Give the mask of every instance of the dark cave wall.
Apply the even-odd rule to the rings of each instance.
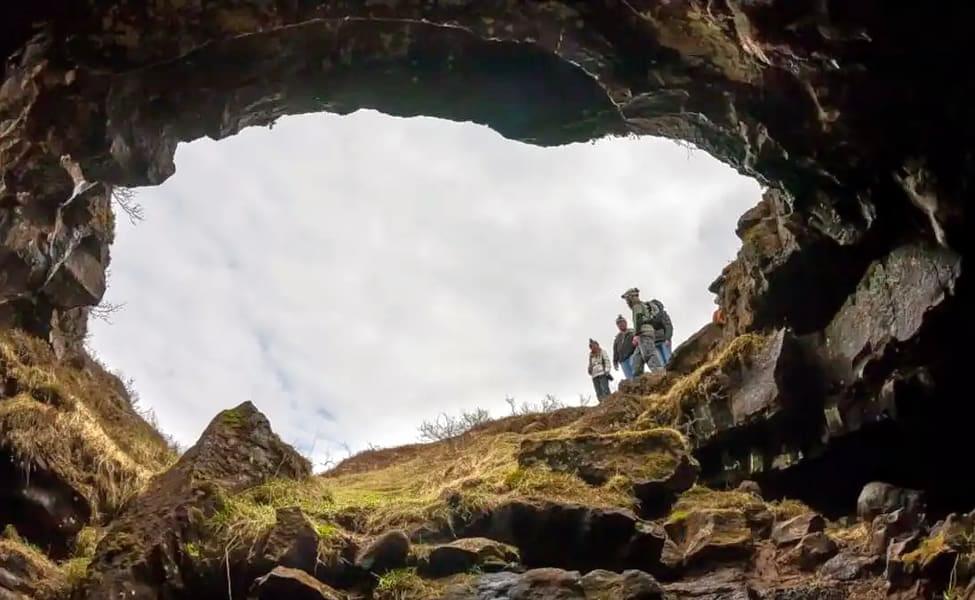
[[[791,402],[796,412],[774,410],[713,441],[719,457],[761,434],[767,452],[822,453],[841,437],[855,435],[869,419],[847,418],[840,433],[827,430],[827,409],[860,416],[901,388],[902,414],[957,414],[962,384],[955,378],[971,338],[971,321],[959,307],[971,304],[970,284],[964,284],[973,172],[973,81],[961,66],[974,44],[966,26],[975,20],[975,5],[963,4],[764,0],[585,2],[341,2],[240,0],[217,3],[155,1],[134,3],[77,1],[1,7],[6,59],[0,102],[0,314],[4,326],[20,326],[52,340],[64,355],[78,354],[87,309],[102,296],[113,227],[109,198],[113,186],[155,185],[172,175],[175,145],[204,135],[221,138],[291,113],[376,108],[399,116],[420,114],[485,123],[511,139],[551,146],[619,134],[657,135],[689,141],[769,187],[764,200],[738,224],[744,247],[712,287],[727,318],[725,336],[784,328],[810,346],[800,381],[820,379],[822,386]],[[829,339],[856,341],[864,314],[841,320],[871,269],[906,247],[921,249],[905,258],[903,273],[949,254],[955,257],[944,301],[918,297],[897,308],[920,318],[921,325],[901,335],[897,318],[873,321],[876,333],[838,369]],[[900,435],[935,441],[931,416],[906,419]],[[881,285],[873,307],[895,306],[901,287]]]

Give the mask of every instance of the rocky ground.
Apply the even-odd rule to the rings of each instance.
[[[747,382],[760,381],[782,346],[782,333],[736,339],[705,352],[692,341],[676,354],[700,353],[706,359],[693,372],[645,375],[594,407],[498,419],[445,442],[363,452],[321,475],[311,475],[309,463],[277,437],[261,413],[249,402],[218,414],[197,443],[174,462],[162,439],[143,423],[146,447],[113,437],[112,413],[93,413],[85,437],[73,442],[84,460],[84,445],[105,436],[115,476],[80,482],[56,461],[57,447],[11,448],[11,455],[37,477],[7,486],[4,520],[9,522],[0,542],[0,598],[154,598],[518,598],[641,599],[970,598],[975,589],[975,513],[928,517],[922,493],[886,484],[869,484],[846,515],[826,516],[802,501],[774,494],[752,479],[728,486],[726,473],[710,482],[695,455],[716,437],[711,426],[695,426],[693,419],[715,385],[725,386],[725,396],[749,395]],[[127,406],[123,387],[108,376],[91,382],[97,364],[80,370],[45,362],[41,344],[16,333],[3,344],[5,376],[17,390],[0,404],[3,417],[35,402],[55,424],[87,414],[96,390]],[[132,487],[116,506],[104,503],[122,480]],[[143,477],[123,472],[119,465],[136,463],[145,460]],[[4,439],[15,440],[13,426],[4,421]],[[30,384],[23,372],[36,368]]]

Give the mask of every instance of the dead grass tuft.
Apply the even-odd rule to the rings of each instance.
[[[672,515],[680,513],[688,513],[695,510],[718,510],[733,509],[741,511],[762,508],[766,505],[761,499],[752,494],[739,491],[722,491],[696,485],[681,495],[673,506]]]
[[[720,512],[727,511],[744,514],[767,510],[773,515],[776,521],[784,521],[804,513],[813,512],[809,507],[799,501],[787,499],[767,502],[752,494],[736,490],[715,490],[702,486],[695,486],[679,497],[666,521],[672,523],[680,522],[696,511]]]
[[[222,499],[222,505],[209,522],[218,539],[239,541],[244,544],[253,543],[276,522],[276,510],[288,507],[298,507],[315,525],[321,537],[329,537],[334,528],[329,522],[334,505],[330,491],[321,478],[309,478],[304,480],[276,479]]]
[[[427,580],[419,576],[412,567],[390,571],[379,578],[372,597],[376,600],[431,600],[443,598],[446,589],[455,585],[460,586],[472,579],[471,575],[463,574],[444,579],[434,580]]]
[[[37,548],[20,540],[12,539],[5,536],[0,538],[0,564],[6,564],[17,565],[25,571],[26,575],[25,580],[31,583],[36,593],[33,597],[37,600],[52,600],[67,597],[71,590],[71,586],[64,572],[60,569]]]
[[[784,521],[809,512],[815,512],[811,508],[800,501],[791,499],[784,499],[776,501],[771,501],[767,503],[769,509],[775,517],[777,521]]]
[[[871,535],[868,523],[858,523],[848,527],[842,527],[836,526],[827,528],[827,532],[830,537],[839,541],[841,545],[855,551],[865,551],[869,544]]]
[[[684,411],[721,393],[721,381],[724,377],[748,366],[752,357],[763,349],[768,337],[759,334],[749,333],[737,337],[721,350],[714,358],[686,376],[676,379],[666,392],[650,395],[644,401],[647,408],[635,424],[635,428],[642,429],[658,427],[676,427]]]

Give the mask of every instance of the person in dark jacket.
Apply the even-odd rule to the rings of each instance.
[[[656,298],[646,304],[651,313],[650,320],[654,323],[655,331],[655,344],[661,360],[662,364],[666,366],[670,359],[672,354],[672,347],[673,325],[670,317],[661,301]]]
[[[613,348],[613,365],[615,370],[623,369],[624,379],[633,379],[633,367],[631,362],[631,358],[635,349],[633,343],[634,330],[629,328],[627,321],[622,315],[618,315],[616,322],[619,331],[615,338]]]

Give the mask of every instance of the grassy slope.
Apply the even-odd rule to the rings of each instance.
[[[176,456],[164,437],[132,408],[126,390],[119,380],[96,365],[83,370],[58,362],[45,341],[17,331],[6,331],[0,334],[0,370],[6,382],[5,397],[0,397],[0,445],[20,459],[34,465],[43,465],[88,499],[96,516],[106,519],[118,511],[128,499],[140,492],[151,476],[173,463]]]
[[[586,409],[570,408],[546,414],[513,416],[488,423],[454,440],[364,452],[343,462],[324,475],[302,482],[274,481],[231,498],[213,522],[227,538],[254,539],[273,524],[275,508],[297,505],[324,531],[340,530],[354,536],[372,536],[394,528],[406,529],[428,523],[443,525],[512,500],[535,502],[556,501],[598,507],[635,508],[628,477],[642,474],[639,462],[620,454],[620,473],[601,486],[589,485],[574,475],[556,472],[542,466],[526,468],[518,465],[517,454],[523,439],[553,439],[583,435],[615,435],[623,437],[639,431],[681,438],[673,428],[683,410],[705,395],[710,380],[728,369],[735,369],[748,360],[747,355],[762,347],[763,338],[751,335],[734,340],[710,361],[684,378],[670,375],[645,377],[636,392],[614,394],[597,407]],[[696,488],[684,496],[676,509],[685,511],[697,506],[705,508],[738,508],[757,499],[737,492],[717,492]],[[773,512],[787,513],[799,509],[795,504],[772,505]],[[645,456],[648,467],[659,457]]]

